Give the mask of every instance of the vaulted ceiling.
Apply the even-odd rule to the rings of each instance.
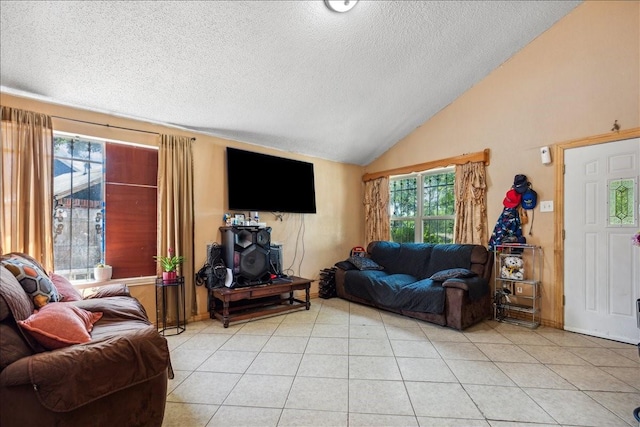
[[[490,73],[582,2],[576,1],[359,1],[351,11],[342,14],[329,10],[322,0],[296,1],[1,1],[0,6],[0,89],[4,92],[135,119],[175,126],[238,141],[361,166],[371,162]]]

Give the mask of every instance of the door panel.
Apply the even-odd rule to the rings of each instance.
[[[565,210],[564,224],[565,236],[564,279],[565,301],[565,329],[600,337],[636,344],[640,336],[636,323],[635,302],[640,296],[640,249],[631,245],[631,237],[638,229],[638,181],[640,157],[640,138],[626,140],[565,150],[564,202]]]

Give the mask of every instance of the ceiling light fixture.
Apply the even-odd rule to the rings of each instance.
[[[333,11],[342,13],[351,10],[356,4],[359,0],[325,0],[325,3],[328,8]]]

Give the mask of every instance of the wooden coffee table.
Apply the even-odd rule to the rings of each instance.
[[[226,329],[231,321],[241,320],[305,308],[308,311],[310,307],[310,285],[313,280],[292,276],[290,282],[267,284],[253,286],[233,288],[215,288],[211,290],[212,297],[222,302],[222,309],[211,309],[210,316],[222,321]],[[261,299],[280,295],[280,299],[267,299],[267,301],[256,301],[237,307],[230,308],[230,302],[236,301]],[[305,300],[295,299],[294,290],[305,290]],[[289,294],[285,298],[283,294]]]

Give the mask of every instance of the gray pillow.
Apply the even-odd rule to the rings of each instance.
[[[376,262],[369,258],[357,256],[353,256],[349,258],[348,257],[348,261],[354,265],[354,266],[360,270],[383,270],[384,268],[376,263]]]
[[[468,278],[477,276],[477,273],[467,269],[463,268],[454,268],[440,271],[433,274],[430,279],[434,281],[445,281],[452,278]]]

